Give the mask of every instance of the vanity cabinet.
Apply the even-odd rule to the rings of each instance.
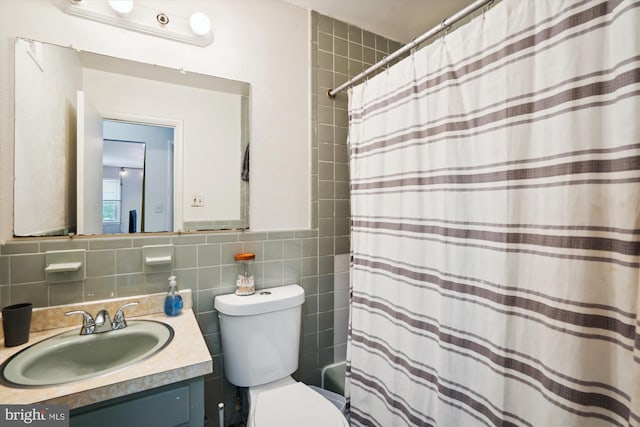
[[[75,409],[70,412],[70,427],[177,427],[202,427],[204,422],[204,379],[198,378],[128,395],[114,399]]]

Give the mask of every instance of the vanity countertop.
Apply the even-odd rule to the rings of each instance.
[[[0,384],[0,404],[30,404],[34,403],[65,404],[72,409],[169,384],[205,375],[213,371],[213,363],[194,314],[190,308],[186,307],[179,316],[169,317],[162,313],[154,313],[138,316],[129,316],[129,320],[154,320],[164,322],[173,327],[175,334],[168,346],[148,359],[109,373],[77,382],[44,387],[28,388],[14,388]],[[79,324],[71,327],[67,327],[31,332],[29,342],[20,346],[7,348],[0,341],[0,363],[24,348],[51,336],[74,329],[79,329]]]

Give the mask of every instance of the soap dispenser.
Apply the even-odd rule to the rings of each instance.
[[[177,289],[176,278],[175,276],[169,276],[169,289],[167,295],[165,299],[164,311],[167,316],[175,316],[179,315],[183,307],[183,302],[182,298],[179,294]]]

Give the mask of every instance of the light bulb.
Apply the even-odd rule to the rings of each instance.
[[[131,11],[133,7],[133,0],[109,0],[109,4],[111,8],[115,11],[118,16],[124,17],[128,16]]]
[[[210,32],[211,27],[211,23],[208,17],[204,13],[200,12],[196,12],[191,15],[190,24],[192,31],[196,34],[201,36],[206,34]]]

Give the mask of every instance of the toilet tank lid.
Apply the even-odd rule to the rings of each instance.
[[[231,316],[247,316],[283,310],[301,305],[304,301],[304,289],[298,285],[287,285],[273,288],[256,290],[255,294],[247,296],[241,296],[234,294],[219,295],[215,297],[214,306],[217,311],[223,314]]]

